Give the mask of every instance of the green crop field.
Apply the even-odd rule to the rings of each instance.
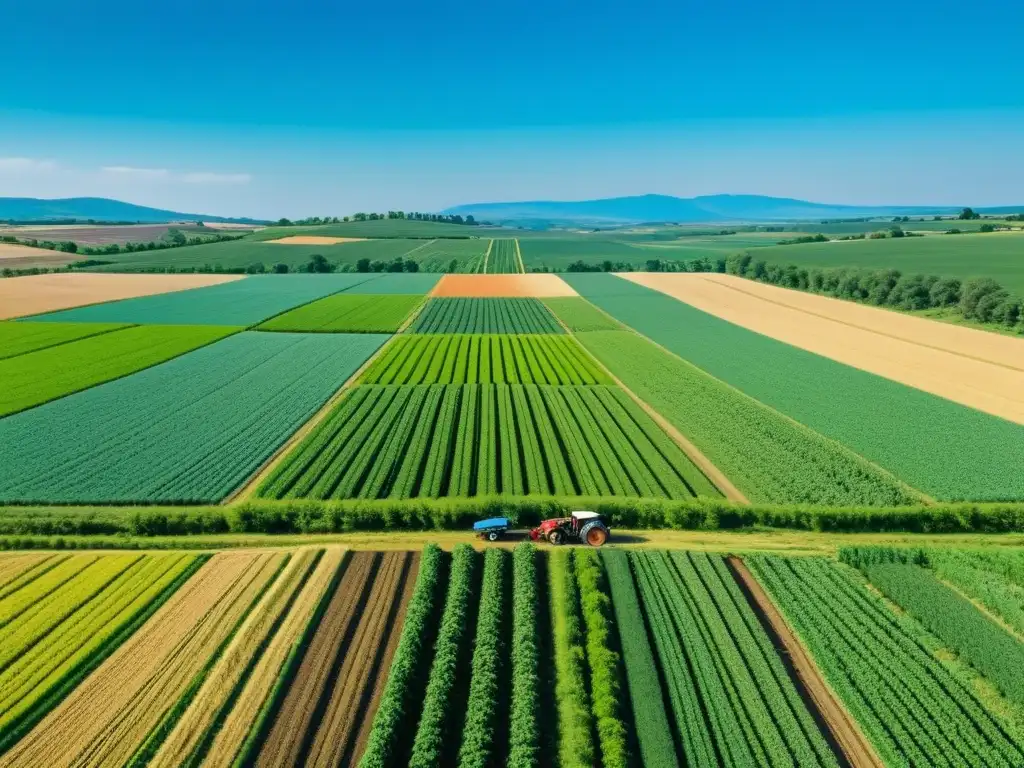
[[[219,285],[93,305],[34,317],[35,321],[162,324],[251,326],[287,310],[376,278],[371,274],[317,274],[301,275],[250,276],[240,280]]]
[[[261,487],[260,495],[271,498],[397,498],[529,494],[685,497],[716,492],[674,443],[621,390],[604,387],[558,387],[527,385],[360,386],[354,389]]]
[[[565,279],[580,293],[619,320],[713,376],[826,437],[837,441],[919,490],[940,500],[1024,500],[1024,427],[788,345],[731,324],[667,296],[611,275],[567,275]]]
[[[918,499],[890,477],[840,445],[798,425],[634,333],[623,331],[603,331],[578,334],[580,342],[628,387],[687,436],[752,501],[783,503],[811,503],[844,506],[854,505],[889,506],[911,503]]]
[[[106,333],[126,327],[122,324],[86,324],[64,323],[0,322],[0,360],[46,348],[63,344],[90,336]]]
[[[241,329],[219,326],[136,326],[84,338],[54,347],[50,347],[0,361],[0,416],[18,412],[116,378],[124,376],[170,359],[222,338]]]
[[[421,296],[427,294],[434,288],[441,276],[437,274],[413,273],[385,273],[377,275],[369,275],[370,279],[364,282],[360,282],[345,290],[349,294],[404,295],[412,295]]]
[[[258,330],[270,331],[321,332],[353,332],[392,333],[398,330],[406,318],[424,300],[421,296],[396,294],[384,295],[342,293],[323,298],[273,318],[258,326]]]
[[[578,332],[608,330],[620,330],[624,327],[586,300],[578,297],[562,297],[560,298],[548,298],[542,300],[551,312],[572,332]]]
[[[936,235],[919,238],[906,238],[848,241],[781,246],[759,251],[753,257],[774,264],[795,264],[801,267],[895,269],[905,274],[921,274],[966,279],[984,277],[993,279],[1018,295],[1024,294],[1024,232],[959,235]]]
[[[451,239],[438,239],[419,243],[417,247],[407,253],[406,257],[416,261],[421,272],[430,273],[472,273],[479,272],[491,240],[474,238],[469,240]]]
[[[361,384],[553,384],[576,385],[609,384],[610,380],[572,337],[562,335],[408,335],[395,339],[362,377]]]
[[[383,219],[371,221],[354,221],[324,225],[277,227],[269,227],[254,233],[252,237],[257,240],[271,240],[289,236],[304,235],[331,237],[379,238],[417,238],[415,239],[489,237],[488,232],[493,230],[488,227],[462,225],[443,222],[418,221],[411,219]]]
[[[141,372],[0,420],[0,501],[23,503],[112,503],[143,502],[197,503],[220,500],[240,484],[331,396],[334,391],[389,337],[381,335],[241,333]]]
[[[865,580],[851,568],[823,558],[788,558],[755,555],[746,561],[809,649],[829,683],[887,765],[986,765],[991,764],[1016,765],[1024,763],[1023,749],[978,698],[973,685],[955,673],[930,650],[939,644],[913,617],[894,612],[882,598],[866,588]]]
[[[522,333],[564,333],[563,329],[543,304],[538,299],[522,298],[433,298],[417,318],[413,327],[414,333],[472,333],[495,334]]]
[[[492,274],[518,273],[523,272],[520,262],[516,239],[493,239],[484,267],[480,271]]]

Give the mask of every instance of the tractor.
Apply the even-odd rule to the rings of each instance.
[[[531,539],[535,541],[545,539],[554,545],[559,545],[569,542],[578,542],[597,547],[603,545],[611,535],[609,529],[599,514],[591,511],[572,511],[570,517],[549,519],[544,521],[530,532]]]

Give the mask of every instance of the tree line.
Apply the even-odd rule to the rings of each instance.
[[[389,211],[385,213],[374,213],[358,212],[350,216],[336,217],[308,217],[303,219],[293,220],[282,218],[274,222],[274,226],[282,227],[299,226],[308,226],[384,220],[408,220],[474,226],[481,224],[471,215],[463,216],[456,214],[450,215],[415,212]]]

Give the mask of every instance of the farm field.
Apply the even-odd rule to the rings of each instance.
[[[343,293],[329,296],[272,318],[258,326],[258,330],[270,331],[317,332],[353,332],[392,333],[398,330],[407,317],[425,299],[414,295],[381,295],[365,294],[353,295]]]
[[[525,271],[519,255],[518,241],[514,239],[502,238],[503,239],[493,239],[481,272],[492,274],[521,273]]]
[[[468,497],[481,495],[646,496],[677,498],[719,494],[673,441],[622,391],[611,387],[567,387],[469,384],[421,386],[360,386],[351,391],[291,455],[263,482],[258,495],[269,498],[365,498]]]
[[[437,298],[501,298],[538,298],[576,296],[575,291],[557,275],[535,274],[517,274],[515,275],[446,275],[442,277],[431,295]]]
[[[209,286],[214,286],[241,280],[241,276],[230,275],[98,275],[79,273],[71,274],[59,273],[0,279],[0,320],[57,311],[85,305],[143,296],[148,296]]]
[[[563,333],[564,331],[544,305],[538,299],[526,298],[432,298],[417,318],[413,326],[413,332],[434,334],[469,333],[499,334],[516,333]]]
[[[373,278],[370,274],[329,274],[325,275],[295,275],[251,276],[228,284],[178,293],[129,299],[38,316],[32,319],[39,321],[74,322],[102,322],[197,325],[201,324],[251,326],[289,309],[344,290]]]
[[[216,326],[134,326],[99,334],[0,360],[0,379],[5,383],[0,395],[0,417],[19,412],[166,361],[228,336],[241,329]]]
[[[88,337],[124,328],[124,324],[68,324],[17,322],[0,322],[0,359],[4,359]]]
[[[0,478],[0,499],[7,502],[64,503],[189,502],[218,501],[228,494],[265,461],[299,426],[306,422],[388,337],[375,334],[300,334],[247,332],[235,335],[135,374],[0,420],[0,458],[6,470]]]
[[[432,273],[471,273],[480,271],[491,241],[485,238],[476,238],[472,239],[437,239],[418,244],[416,248],[407,254],[408,258],[415,259],[421,272]]]
[[[393,295],[404,294],[421,296],[430,293],[440,279],[440,275],[420,273],[385,273],[377,275],[370,275],[370,279],[346,289],[348,294],[358,294],[365,293],[377,295]]]
[[[0,270],[13,270],[39,268],[61,267],[79,260],[79,256],[75,254],[16,244],[0,242]]]
[[[610,384],[611,380],[594,362],[576,340],[566,335],[464,335],[448,334],[444,335],[408,335],[395,339],[359,380],[363,384],[552,384],[573,385]]]
[[[580,332],[610,330],[622,330],[623,326],[586,300],[578,297],[550,298],[544,299],[545,306],[572,332]]]
[[[145,243],[162,239],[171,228],[176,229],[191,237],[218,234],[215,230],[190,224],[125,224],[121,225],[63,225],[0,227],[0,235],[10,234],[22,239],[47,240],[57,242],[72,241],[82,245],[103,245],[113,243],[123,244],[128,242]]]
[[[938,500],[1024,500],[1024,476],[1015,469],[1024,464],[1024,427],[796,348],[726,322],[658,292],[614,276],[572,274],[564,277],[574,288],[612,316],[715,377],[786,416],[851,449],[904,482]]]
[[[875,239],[781,246],[758,252],[757,257],[774,264],[794,264],[804,267],[859,267],[875,269],[895,269],[907,274],[922,274],[965,279],[981,277],[992,278],[1015,294],[1024,294],[1024,261],[1019,257],[1024,249],[1024,233],[988,233],[959,235],[936,235],[918,238]],[[943,222],[944,228],[959,226],[960,222]]]
[[[0,632],[10,664],[0,673],[7,701],[0,695],[0,766],[144,765],[163,766],[256,766],[631,765],[1018,765],[1024,758],[1015,667],[980,655],[983,649],[1019,655],[1022,643],[937,579],[937,558],[964,564],[991,555],[941,546],[934,549],[847,548],[835,558],[620,548],[613,543],[601,549],[525,544],[476,550],[463,542],[447,553],[432,544],[419,551],[351,551],[335,545],[209,553],[0,554]],[[985,644],[962,646],[960,636],[984,638]],[[992,574],[991,582],[1011,586],[1012,576]],[[989,622],[981,632],[962,632],[978,620]],[[902,606],[883,599],[868,579]]]
[[[876,332],[851,325],[832,315],[832,306],[841,316],[849,302],[825,298],[826,304],[818,304],[819,312],[811,313],[785,304],[756,291],[746,291],[742,277],[725,280],[689,274],[664,275],[628,273],[621,276],[640,285],[659,291],[688,305],[733,324],[819,355],[1019,424],[1024,424],[1024,341],[998,337],[992,345],[1004,353],[1006,359],[991,363],[977,358],[984,354],[959,355],[942,349],[946,329],[941,325],[931,330],[934,341],[919,343],[898,338],[898,332]],[[956,339],[960,333],[978,337],[979,346],[985,345],[987,334],[951,327],[948,333]],[[917,318],[906,317],[907,324],[928,323]],[[898,326],[903,317],[896,314],[891,324]],[[784,294],[805,295],[798,292],[779,289]]]

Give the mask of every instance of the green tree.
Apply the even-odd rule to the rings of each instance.
[[[286,274],[289,272],[289,268],[288,264],[284,263],[278,263],[274,265],[273,270],[274,274]]]
[[[367,273],[371,271],[371,262],[369,258],[362,258],[357,261],[356,267],[356,271],[362,273]]]
[[[311,273],[327,273],[331,272],[335,269],[322,254],[315,254],[311,256],[310,261],[307,267],[307,271]]]
[[[972,208],[966,206],[961,212],[958,216],[958,219],[963,220],[973,220],[981,218],[980,214],[974,212]]]

